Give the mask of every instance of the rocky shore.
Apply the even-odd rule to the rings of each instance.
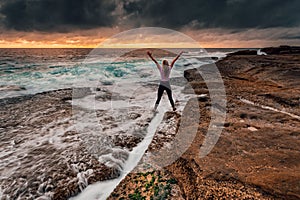
[[[293,47],[293,52],[267,55],[259,55],[240,52],[229,56],[216,63],[223,77],[227,95],[227,117],[222,134],[211,153],[202,159],[199,156],[199,150],[203,142],[209,123],[210,117],[209,110],[211,106],[208,90],[205,83],[196,70],[189,70],[185,72],[185,76],[191,84],[195,93],[208,95],[208,97],[202,97],[198,99],[201,116],[197,134],[192,144],[186,152],[172,164],[161,169],[148,167],[148,173],[154,170],[165,178],[170,177],[176,181],[171,187],[173,191],[166,194],[166,199],[300,199],[300,139],[300,101],[299,97],[300,91],[300,54],[295,52]],[[143,173],[137,174],[133,172],[127,176],[115,190],[110,199],[126,199],[133,195],[143,195],[148,184],[143,178]],[[159,146],[160,141],[166,142],[158,130],[149,149],[150,151]],[[145,195],[143,199],[160,199],[154,193],[160,185],[158,181],[152,188],[150,196]],[[282,51],[272,47],[272,51],[268,48],[268,53]],[[165,120],[172,117],[167,112]],[[191,92],[186,87],[185,92]],[[179,116],[177,123],[181,120]],[[173,119],[178,117],[173,115]]]
[[[216,63],[222,75],[226,87],[227,99],[227,119],[221,137],[211,153],[203,159],[198,158],[197,154],[207,128],[207,119],[205,119],[209,102],[199,102],[203,119],[199,126],[198,136],[190,148],[181,159],[167,168],[178,179],[186,198],[191,199],[229,198],[240,199],[300,199],[300,173],[299,169],[300,163],[300,142],[299,138],[300,128],[300,104],[299,100],[300,88],[300,54],[284,54],[282,55],[267,55],[263,56],[251,55],[232,55]],[[187,72],[196,89],[205,85],[199,77],[194,75],[194,70]],[[208,183],[214,183],[214,189],[207,187]],[[208,196],[206,192],[214,190]],[[192,176],[187,175],[188,170]]]
[[[196,70],[187,70],[184,75],[193,88],[185,87],[182,92],[189,93],[194,92],[202,96],[196,99],[200,113],[200,124],[191,124],[186,128],[196,128],[197,134],[187,151],[171,164],[162,168],[158,168],[150,163],[142,163],[121,182],[108,199],[296,199],[300,199],[300,78],[300,53],[295,52],[298,48],[292,48],[292,53],[285,50],[268,49],[268,55],[245,54],[241,52],[230,55],[216,63],[221,73],[225,86],[227,96],[227,118],[220,138],[210,154],[203,158],[199,158],[199,150],[205,137],[210,120],[210,114],[211,102],[206,84]],[[0,132],[1,163],[0,167],[1,177],[0,199],[66,199],[77,194],[90,184],[103,180],[115,178],[120,174],[118,168],[110,167],[99,163],[97,159],[88,152],[82,137],[74,128],[72,118],[72,89],[65,89],[0,100],[0,111],[1,115]],[[167,112],[148,149],[147,153],[158,151],[174,139],[178,131],[181,117],[178,113]],[[142,138],[129,136],[123,137],[115,136],[110,138],[115,147],[125,147],[129,152]],[[98,115],[104,116],[100,120],[111,120],[105,116],[104,111],[99,111]],[[140,117],[140,113],[133,113],[130,117],[134,120]],[[104,93],[98,101],[111,95],[100,89]],[[194,110],[193,105],[188,103],[185,110]],[[111,125],[108,129],[115,128]]]
[[[1,110],[1,146],[1,164],[0,168],[1,174],[1,199],[66,199],[77,194],[89,184],[102,180],[110,179],[119,176],[118,170],[106,166],[98,162],[96,158],[89,153],[84,146],[81,139],[76,131],[72,126],[72,105],[68,102],[72,97],[72,89],[56,90],[33,95],[4,99],[0,100]]]

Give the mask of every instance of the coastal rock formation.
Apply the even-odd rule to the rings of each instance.
[[[227,95],[227,118],[220,138],[210,154],[203,158],[199,158],[199,150],[206,135],[210,120],[211,102],[208,89],[205,82],[195,69],[185,71],[184,76],[189,82],[189,86],[182,87],[184,93],[194,93],[200,96],[189,100],[197,100],[196,108],[189,104],[183,109],[190,111],[199,110],[199,123],[187,126],[185,130],[196,128],[197,132],[186,152],[172,163],[159,169],[149,163],[143,163],[145,171],[133,171],[119,184],[109,199],[140,198],[144,195],[152,196],[156,198],[177,199],[300,199],[300,100],[300,54],[295,53],[295,47],[288,51],[262,50],[269,54],[262,56],[242,53],[232,54],[216,63],[223,78]],[[76,88],[76,95],[72,94],[72,89],[58,90],[0,100],[1,123],[0,130],[1,166],[1,199],[66,199],[79,193],[88,185],[98,181],[116,178],[120,173],[119,168],[109,167],[101,162],[87,150],[82,136],[73,128],[71,100],[91,95],[92,91],[88,88]],[[149,147],[147,153],[156,151],[170,144],[175,138],[185,117],[173,112],[167,112]],[[114,158],[121,156],[124,160],[129,156],[125,152],[132,150],[142,139],[143,135],[133,134],[111,135],[107,139],[113,145],[115,152],[107,147]],[[149,125],[151,117],[142,117],[144,110],[138,111],[133,109],[123,113],[126,122],[131,120],[139,123],[139,133]],[[102,127],[103,131],[118,128],[111,114],[103,109],[96,112],[99,119],[109,123]],[[95,101],[102,102],[113,98],[120,99],[124,98],[98,87]],[[91,140],[103,142],[101,137],[96,140],[92,134]],[[145,55],[143,51],[132,55]],[[127,132],[136,130],[136,126]],[[124,152],[119,150],[125,148]],[[121,154],[115,155],[117,151]]]
[[[199,106],[201,110],[201,121],[196,139],[187,152],[178,160],[167,168],[178,181],[184,195],[186,199],[217,199],[221,198],[242,199],[300,199],[300,182],[300,142],[299,138],[300,128],[300,101],[299,97],[300,91],[300,54],[288,54],[286,55],[269,55],[265,56],[247,55],[232,55],[216,63],[223,77],[227,95],[227,120],[222,134],[212,152],[203,159],[199,159],[199,150],[206,133],[209,117],[209,101],[199,101]],[[196,91],[204,85],[203,80],[196,74],[197,70],[189,70],[186,75]]]
[[[247,50],[242,50],[234,52],[228,54],[228,56],[235,55],[259,55],[260,52],[263,55],[281,55],[286,54],[284,55],[291,54],[299,54],[300,52],[300,47],[296,46],[292,46],[282,45],[283,46],[275,47],[269,47],[261,48],[259,51],[259,52],[256,50],[251,50],[245,49]]]
[[[98,162],[98,160],[87,151],[72,123],[72,107],[68,100],[72,99],[72,89],[65,89],[63,90],[51,91],[33,95],[3,99],[0,100],[1,124],[0,131],[1,147],[1,191],[2,199],[66,199],[77,194],[81,191],[89,184],[102,180],[110,179],[119,176],[119,171],[114,168],[110,168]],[[88,93],[84,87],[82,93]]]
[[[1,126],[0,143],[1,154],[0,171],[2,175],[0,180],[1,188],[0,199],[67,199],[78,194],[88,186],[93,183],[118,177],[125,161],[128,159],[129,153],[144,137],[145,131],[153,115],[152,111],[134,107],[130,107],[122,112],[115,112],[107,106],[91,111],[89,105],[84,103],[84,99],[92,97],[99,103],[110,103],[110,100],[118,100],[124,98],[117,93],[112,93],[104,88],[84,88],[64,89],[23,96],[0,99]],[[95,121],[89,121],[89,126],[84,126],[83,131],[80,127],[91,119]],[[91,113],[96,114],[91,118],[87,115]],[[120,127],[123,123],[128,126]]]
[[[235,55],[231,55],[216,63],[223,77],[227,95],[227,119],[221,136],[210,154],[201,159],[198,153],[207,132],[210,119],[210,103],[209,92],[204,81],[195,69],[185,71],[184,75],[192,87],[185,87],[183,92],[190,93],[193,89],[196,94],[202,94],[198,99],[200,114],[200,121],[197,134],[191,145],[185,153],[173,163],[163,169],[164,173],[176,180],[176,185],[181,191],[174,196],[168,196],[172,199],[300,199],[300,193],[300,167],[300,101],[299,97],[300,91],[300,54],[270,55],[260,56],[255,54],[243,55],[242,51]],[[117,199],[131,194],[135,194],[139,191],[144,191],[140,177],[130,173],[114,191],[110,199]],[[157,131],[149,150],[160,148],[160,141],[171,142],[172,138],[164,139],[167,134]],[[126,188],[127,184],[137,183],[140,187]],[[165,119],[175,117],[167,113]],[[179,116],[177,122],[179,124],[181,116]]]
[[[0,85],[0,91],[17,91],[26,90],[26,88],[21,86],[13,85]]]
[[[172,57],[176,56],[176,54],[166,50],[154,48],[143,48],[139,49],[133,50],[129,52],[122,55],[121,57],[126,58],[133,58],[131,57],[138,58],[147,58],[147,53],[148,51],[152,52],[153,56],[157,58]]]
[[[300,47],[295,46],[291,46],[281,45],[283,46],[275,47],[270,47],[262,48],[261,51],[267,53],[269,55],[287,54],[299,54],[300,52]]]

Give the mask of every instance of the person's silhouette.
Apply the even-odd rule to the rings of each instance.
[[[160,83],[157,94],[157,99],[155,105],[154,110],[156,110],[158,106],[164,91],[166,91],[174,112],[176,110],[174,102],[172,96],[172,92],[171,87],[169,82],[171,69],[172,69],[175,63],[180,56],[183,52],[180,52],[173,60],[170,66],[167,60],[163,60],[162,65],[159,64],[152,55],[152,54],[149,50],[147,53],[149,57],[153,60],[157,67],[160,73],[161,77]]]

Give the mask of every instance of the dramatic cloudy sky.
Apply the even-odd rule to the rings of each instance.
[[[175,30],[188,35],[199,42],[203,47],[256,47],[280,45],[284,44],[291,45],[300,45],[300,0],[294,0],[0,0],[0,47],[94,47],[106,39],[117,33],[139,27],[161,27]]]

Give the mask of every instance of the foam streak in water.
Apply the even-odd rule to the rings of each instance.
[[[96,200],[96,199],[100,200],[104,200],[109,197],[111,193],[116,187],[126,176],[129,173],[135,168],[147,149],[152,140],[156,130],[161,121],[162,121],[165,110],[160,110],[159,111],[154,117],[150,123],[147,129],[147,134],[143,141],[141,142],[130,152],[128,160],[126,161],[120,176],[118,178],[110,180],[104,181],[91,185],[88,186],[82,193],[75,197],[71,198],[71,200],[79,200],[83,199]]]

